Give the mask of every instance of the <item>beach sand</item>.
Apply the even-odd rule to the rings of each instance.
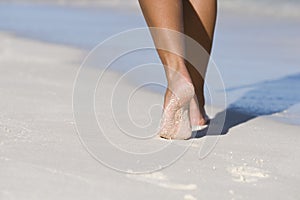
[[[137,174],[118,172],[102,164],[93,158],[82,144],[78,136],[72,110],[72,96],[73,86],[80,64],[87,53],[78,49],[21,38],[7,33],[0,33],[0,104],[1,108],[0,121],[0,199],[6,200],[13,199],[166,199],[182,199],[186,200],[205,199],[299,199],[300,171],[300,146],[300,127],[272,121],[264,117],[260,117],[244,122],[234,123],[246,116],[230,112],[226,120],[230,127],[229,131],[221,136],[206,136],[178,143],[182,147],[189,146],[188,150],[179,160],[165,168],[152,173],[136,175]],[[199,160],[199,152],[202,146],[208,138],[213,139],[219,139],[213,151],[205,158]],[[143,101],[135,104],[137,110],[143,110],[144,104],[150,104],[150,98],[162,99],[160,95],[146,91],[140,91],[144,96]],[[113,81],[119,79],[119,74],[112,72],[108,72],[108,79],[102,83],[104,88],[109,89]],[[147,139],[147,147],[155,147],[159,144],[165,144],[170,141],[155,139]],[[112,124],[107,124],[106,135],[116,135],[117,128]],[[120,143],[123,148],[133,148],[131,143]],[[126,89],[134,86],[122,84]],[[109,96],[100,95],[104,100]],[[127,115],[120,114],[121,119]],[[90,68],[90,74],[95,69]]]

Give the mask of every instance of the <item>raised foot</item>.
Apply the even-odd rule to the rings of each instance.
[[[166,139],[187,139],[191,137],[192,133],[191,124],[190,125],[189,106],[190,102],[194,95],[195,94],[193,85],[188,82],[184,82],[183,84],[179,84],[177,88],[173,89],[170,99],[164,110],[162,117],[160,128],[159,136]]]
[[[197,103],[197,99],[195,95],[194,97],[190,103],[190,120],[192,128],[192,131],[197,131],[202,130],[208,127],[209,121],[210,121],[209,118],[206,113],[204,109],[205,108],[202,108],[200,109]]]

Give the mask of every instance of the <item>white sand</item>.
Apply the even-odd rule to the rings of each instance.
[[[1,33],[0,38],[0,104],[1,108],[0,121],[0,199],[107,199],[183,199],[187,200],[202,199],[299,199],[300,173],[300,146],[300,127],[282,124],[260,117],[238,125],[230,129],[228,133],[220,137],[218,144],[210,155],[202,160],[198,160],[198,154],[205,138],[195,139],[191,147],[183,157],[167,168],[151,174],[135,175],[116,172],[102,165],[90,156],[80,142],[75,130],[75,126],[72,113],[72,88],[79,65],[86,53],[76,49],[24,39]],[[166,143],[167,141],[152,139],[147,144],[154,147],[159,143]],[[229,118],[229,122],[242,117],[232,114]],[[136,102],[137,110],[142,109],[144,104]],[[144,95],[155,96],[147,91],[143,91]],[[117,78],[116,74],[110,72],[112,79]],[[182,141],[180,145],[187,145],[188,141]],[[149,98],[144,97],[143,101],[148,102]],[[132,144],[120,144],[126,147]],[[109,88],[109,81],[105,85]],[[131,87],[129,84],[123,87]],[[212,138],[218,136],[206,136]],[[106,124],[113,127],[113,124]]]

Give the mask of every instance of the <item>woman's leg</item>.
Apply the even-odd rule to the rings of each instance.
[[[205,77],[203,77],[199,74],[205,75],[210,54],[211,50],[215,26],[217,9],[217,0],[183,0],[183,8],[184,30],[185,34],[191,37],[195,40],[208,52],[207,56],[203,56],[201,63],[198,63],[198,66],[193,67],[190,63],[186,62],[187,67],[195,89],[195,98],[191,101],[190,108],[190,116],[192,125],[203,125],[207,123],[206,114],[204,107],[205,102],[204,95],[204,81]],[[186,46],[186,55],[193,50]]]
[[[187,104],[188,106],[194,95],[194,90],[189,72],[186,67],[184,58],[168,51],[157,49],[160,58],[165,69],[168,84],[168,88],[166,91],[164,103],[164,111],[162,127],[163,132],[160,133],[160,136],[167,138],[185,139],[191,136],[190,123],[189,117],[182,118],[183,112],[179,113],[179,111]],[[183,20],[183,4],[182,0],[139,0],[140,5],[146,21],[149,27],[162,28],[166,28],[183,33],[184,29]],[[184,51],[184,47],[185,47],[183,38],[176,37],[167,31],[158,31],[158,33],[151,32],[156,47],[159,46],[158,43],[163,42],[164,47],[169,47],[178,51]],[[185,121],[185,126],[177,126],[178,122],[178,119],[188,119],[188,126]],[[173,98],[175,93],[176,98],[180,99],[180,102]],[[188,112],[184,114],[188,116]]]

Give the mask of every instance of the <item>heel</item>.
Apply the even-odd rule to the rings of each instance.
[[[183,106],[189,105],[190,101],[191,101],[195,94],[194,87],[190,82],[186,82],[185,86],[183,87],[177,92],[178,94],[175,93],[176,99],[177,97],[179,104],[180,102],[180,107],[185,107]]]
[[[175,114],[179,115],[177,114],[181,115],[177,118],[181,119],[179,121],[179,125],[177,131],[178,132],[174,135],[173,139],[178,139],[183,140],[191,138],[192,134],[192,128],[190,123],[189,110],[189,106],[188,104],[183,107]]]
[[[187,84],[180,88],[180,90],[173,94],[169,104],[164,111],[161,123],[159,136],[166,139],[186,139],[191,138],[192,132],[189,115],[189,104],[195,93],[193,85],[191,83],[187,83]]]

